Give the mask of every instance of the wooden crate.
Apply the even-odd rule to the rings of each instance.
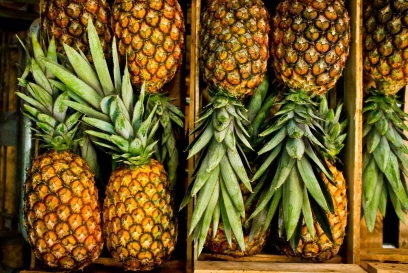
[[[397,238],[392,246],[383,240],[386,230],[384,230],[384,221],[387,221],[387,218],[383,219],[382,215],[378,212],[375,226],[372,233],[369,232],[364,220],[362,218],[360,225],[360,252],[361,266],[366,269],[368,269],[368,263],[373,261],[384,262],[389,262],[408,263],[408,226],[398,220],[395,223],[395,231]],[[408,113],[408,85],[404,91],[404,95],[402,99],[405,103],[403,107],[404,112]],[[405,215],[405,221],[408,225],[408,215]],[[404,132],[406,136],[408,136],[408,132]],[[391,203],[386,206],[391,207]],[[387,272],[385,271],[377,271],[380,272]],[[407,141],[405,145],[408,145]],[[376,270],[371,272],[377,272]],[[408,122],[406,122],[407,126]]]
[[[297,262],[304,262],[297,259],[288,258],[281,255],[260,254],[252,257],[235,259],[227,256],[220,255],[202,254],[198,256],[190,235],[187,251],[187,272],[242,272],[248,270],[252,272],[341,272],[349,271],[358,273],[360,260],[360,214],[362,163],[362,90],[362,10],[363,0],[358,0],[345,1],[351,20],[351,37],[350,52],[347,65],[344,71],[344,110],[349,120],[347,143],[344,149],[344,155],[343,162],[345,162],[344,174],[348,185],[348,202],[349,215],[344,246],[345,250],[343,255],[334,257],[327,265],[311,264],[292,265]],[[192,24],[191,53],[189,130],[194,129],[194,118],[201,112],[202,100],[200,94],[203,89],[204,83],[200,81],[200,74],[198,60],[198,33],[200,22],[200,13],[206,0],[192,0]],[[190,175],[196,163],[194,158],[190,158],[188,163]],[[188,218],[187,225],[190,224],[193,206],[191,201],[188,207]],[[319,271],[321,267],[326,267],[327,271]],[[193,138],[191,136],[189,140],[191,142]],[[220,260],[225,262],[215,262]],[[269,12],[273,14],[274,10]],[[350,264],[345,265],[340,263]]]

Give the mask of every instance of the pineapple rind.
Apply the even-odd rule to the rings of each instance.
[[[363,16],[363,42],[363,68],[366,77],[375,81],[375,88],[387,95],[391,95],[395,94],[408,83],[408,72],[406,58],[406,53],[408,46],[407,40],[408,28],[406,19],[408,15],[407,4],[403,1],[391,1],[387,0],[375,1],[369,1],[365,0],[363,4],[364,9]]]
[[[173,198],[169,189],[170,185],[167,174],[162,165],[157,161],[151,158],[150,162],[137,166],[132,169],[127,166],[122,165],[111,174],[106,190],[106,196],[103,209],[104,235],[108,249],[115,260],[122,263],[129,270],[150,270],[166,261],[170,258],[175,246],[177,237],[177,224],[173,209]]]
[[[41,8],[42,28],[50,38],[55,37],[57,44],[57,52],[64,52],[63,43],[79,49],[86,55],[88,61],[92,61],[92,56],[90,52],[87,35],[88,20],[91,19],[98,31],[103,50],[106,56],[109,56],[109,48],[112,37],[112,33],[109,20],[110,16],[110,6],[106,0],[56,0],[44,0]]]
[[[132,83],[137,86],[141,86],[146,80],[146,93],[152,93],[161,92],[162,87],[174,77],[178,69],[181,65],[184,46],[184,34],[185,30],[183,14],[182,10],[178,1],[161,0],[155,1],[125,0],[115,0],[112,7],[112,22],[115,35],[118,39],[118,50],[121,57],[126,56],[127,64],[131,77]]]
[[[338,79],[342,75],[342,71],[345,66],[349,52],[350,32],[350,18],[342,0],[317,1],[291,0],[285,0],[280,2],[272,19],[272,33],[271,44],[272,64],[278,77],[290,88],[295,89],[302,89],[310,93],[322,94],[333,88]]]
[[[36,158],[33,162],[32,168],[28,171],[24,189],[24,222],[29,235],[29,242],[34,250],[36,257],[50,267],[71,270],[81,269],[97,259],[102,251],[103,245],[102,229],[99,200],[93,174],[85,161],[75,154],[69,151],[59,151],[51,150]]]
[[[220,1],[210,0],[203,10],[199,34],[200,46],[199,59],[200,67],[204,80],[208,85],[223,88],[232,95],[238,98],[244,98],[252,94],[261,83],[264,76],[267,70],[267,61],[269,57],[269,15],[267,10],[261,0],[249,1],[242,1],[238,0],[228,1],[224,0]]]

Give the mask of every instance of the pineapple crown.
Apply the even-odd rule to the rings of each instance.
[[[37,125],[37,128],[30,128],[36,132],[35,136],[42,140],[41,147],[52,149],[60,151],[65,150],[71,150],[75,142],[78,142],[77,133],[79,125],[79,120],[82,114],[67,108],[69,107],[63,102],[69,100],[69,91],[64,88],[59,88],[58,84],[54,85],[55,81],[55,75],[45,67],[44,62],[45,60],[54,62],[58,61],[57,56],[55,40],[51,38],[48,48],[44,50],[41,46],[34,33],[29,37],[25,44],[17,37],[28,55],[28,64],[19,80],[19,85],[26,88],[29,93],[16,92],[17,95],[26,102],[23,106],[22,112]],[[70,69],[66,67],[62,69]]]
[[[390,199],[396,214],[400,220],[404,221],[404,213],[408,208],[408,192],[403,177],[407,175],[408,163],[407,159],[408,149],[404,142],[408,140],[404,133],[408,128],[404,122],[407,118],[408,114],[403,111],[399,108],[400,103],[395,95],[384,94],[380,91],[375,89],[370,89],[371,93],[365,101],[363,109],[363,145],[362,202],[363,214],[368,228],[370,232],[374,230],[378,210],[384,217],[387,210],[387,204]]]
[[[330,240],[334,241],[326,214],[334,211],[333,202],[321,175],[323,173],[331,184],[333,181],[333,176],[320,150],[328,152],[322,141],[325,135],[325,131],[321,124],[325,120],[318,114],[317,103],[306,91],[288,89],[277,104],[281,105],[280,109],[268,122],[268,127],[259,136],[266,137],[263,146],[259,151],[258,155],[265,154],[266,158],[251,179],[263,181],[270,178],[269,174],[273,177],[271,182],[257,188],[247,200],[258,198],[257,207],[251,215],[248,220],[253,218],[255,223],[260,223],[264,221],[268,226],[279,206],[283,209],[283,224],[287,238],[295,249],[299,242],[301,230],[301,224],[304,220],[313,238],[313,226],[314,220],[313,215],[315,215],[323,230]],[[263,215],[262,210],[267,210],[268,216],[266,220]]]
[[[75,50],[68,45],[64,45],[67,57],[74,71],[69,71],[54,61],[43,58],[44,65],[63,83],[57,83],[67,90],[71,90],[70,96],[75,101],[64,100],[64,104],[84,114],[83,122],[99,130],[86,130],[85,132],[91,136],[93,142],[99,146],[108,149],[115,160],[133,166],[144,164],[149,161],[154,151],[154,147],[158,143],[154,139],[155,133],[159,126],[158,120],[152,125],[153,116],[157,108],[155,105],[149,114],[145,109],[145,83],[142,87],[140,95],[135,104],[132,87],[127,66],[125,66],[123,79],[120,72],[117,48],[115,38],[113,39],[112,52],[114,68],[112,80],[97,32],[91,20],[88,20],[88,36],[94,67],[89,62],[82,52]]]
[[[320,124],[324,131],[324,135],[322,136],[322,140],[326,150],[321,149],[321,153],[323,153],[324,157],[328,159],[333,163],[339,160],[337,156],[340,152],[344,145],[344,141],[348,133],[343,133],[347,127],[348,123],[348,119],[343,120],[345,121],[340,122],[343,104],[341,103],[338,104],[335,109],[329,109],[327,99],[325,95],[321,95],[318,97],[319,103],[319,114],[323,119]]]

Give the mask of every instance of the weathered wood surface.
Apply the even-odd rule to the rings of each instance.
[[[371,248],[367,249],[361,249],[360,254],[362,262],[363,261],[374,261],[385,262],[383,261],[395,262],[408,263],[408,249],[394,248]]]
[[[408,265],[406,264],[401,264],[381,263],[368,263],[368,267],[367,269],[368,273],[404,273],[408,272]]]
[[[262,253],[252,256],[236,258],[226,255],[217,255],[205,253],[202,253],[199,258],[200,261],[225,261],[248,262],[259,262],[282,263],[312,263],[313,261],[306,259],[302,260],[294,257],[289,257],[285,255],[269,254]],[[345,258],[339,255],[335,255],[332,259],[322,262],[325,263],[345,263]]]
[[[363,90],[362,63],[362,10],[363,0],[353,0],[348,2],[347,7],[349,13],[351,26],[351,37],[350,50],[346,68],[344,74],[345,84],[344,109],[349,120],[347,141],[344,150],[345,177],[348,184],[348,206],[349,214],[345,242],[347,259],[347,263],[359,264],[360,260],[359,254],[360,246],[360,229],[362,168],[362,112]]]
[[[251,262],[230,262],[208,261],[197,261],[195,264],[195,268],[194,273],[222,273],[226,272],[231,273],[292,273],[307,273],[311,272],[316,273],[333,272],[363,273],[366,272],[357,265],[347,264],[311,264],[289,263],[273,263]]]

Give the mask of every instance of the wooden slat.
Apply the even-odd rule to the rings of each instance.
[[[398,248],[403,248],[408,249],[408,225],[405,224],[400,221],[399,226]],[[403,109],[405,113],[408,113],[408,86],[406,86],[405,89],[404,100],[405,104],[403,105]],[[406,223],[408,223],[408,214],[404,214],[405,222]],[[408,142],[406,140],[404,145],[408,146]],[[408,138],[408,132],[406,131],[405,130],[405,134]],[[405,121],[405,123],[408,127],[408,121]]]
[[[198,49],[198,33],[200,22],[201,0],[192,0],[191,13],[191,40],[190,63],[190,81],[189,90],[190,94],[189,117],[188,123],[189,125],[189,133],[193,130],[195,125],[194,121],[200,110],[200,88],[199,84]],[[197,253],[191,235],[187,239],[187,248],[186,269],[187,273],[192,273],[194,269],[194,261],[197,260]],[[196,159],[193,157],[188,160],[188,180],[191,184],[191,174],[196,164]],[[193,202],[188,203],[187,226],[190,226],[194,206]],[[189,144],[193,141],[194,137],[193,135],[189,137]]]
[[[408,265],[406,264],[400,264],[380,263],[368,263],[368,273],[404,273],[408,272]]]
[[[397,249],[381,248],[372,248],[368,249],[361,249],[360,253],[361,259],[362,260],[370,261],[374,261],[385,262],[383,261],[397,262],[408,263],[408,249],[403,249],[395,248]]]
[[[307,259],[302,260],[294,257],[289,257],[285,255],[258,254],[253,256],[235,258],[231,256],[225,255],[219,255],[204,253],[202,253],[199,258],[200,261],[225,261],[248,262],[263,262],[286,263],[311,263],[314,261]],[[332,259],[322,262],[325,263],[332,263],[336,264],[345,262],[345,259],[339,255],[335,255]]]
[[[288,263],[272,263],[250,262],[234,262],[200,261],[195,262],[195,268],[194,273],[222,273],[226,272],[231,273],[262,273],[304,273],[311,272],[315,273],[332,272],[363,273],[366,272],[357,265],[345,264],[310,264]]]
[[[358,264],[360,260],[359,254],[360,244],[360,227],[361,193],[362,161],[362,102],[363,98],[362,65],[362,0],[353,0],[348,2],[348,10],[350,18],[351,28],[351,37],[350,50],[345,73],[345,90],[344,107],[349,121],[347,142],[344,149],[345,157],[343,162],[345,162],[345,170],[344,174],[348,185],[348,206],[349,214],[347,228],[346,244],[347,262]]]

